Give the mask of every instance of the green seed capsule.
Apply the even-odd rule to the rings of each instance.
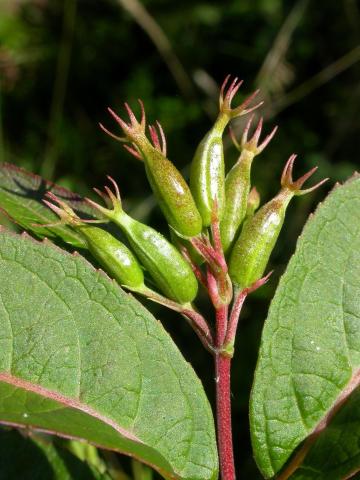
[[[144,275],[140,265],[130,250],[121,242],[106,231],[100,228],[86,225],[84,226],[74,227],[85,237],[89,251],[105,270],[108,274],[118,281],[118,283],[133,290],[143,291],[144,287]]]
[[[217,203],[217,210],[218,218],[221,219],[223,214],[225,203],[225,190],[224,186],[225,178],[225,170],[223,149],[222,136],[223,129],[227,123],[225,117],[221,117],[215,124],[213,128],[203,139],[198,146],[191,164],[190,183],[190,187],[195,199],[196,204],[202,217],[203,225],[207,227],[211,225],[215,200]]]
[[[90,225],[83,222],[68,205],[50,192],[46,195],[60,206],[57,206],[45,200],[44,202],[61,218],[63,222],[71,226],[82,235],[90,252],[108,274],[114,278],[120,284],[130,289],[141,292],[146,290],[144,283],[144,276],[140,265],[130,250],[121,242],[106,231],[101,228]]]
[[[223,249],[225,253],[229,250],[233,242],[241,224],[246,216],[248,199],[251,186],[251,167],[254,157],[262,152],[274,135],[276,131],[276,127],[266,138],[262,144],[258,145],[259,140],[262,128],[262,120],[261,118],[253,136],[249,141],[247,138],[248,133],[253,117],[251,117],[245,129],[240,147],[232,133],[233,141],[237,148],[241,151],[241,155],[226,177],[225,185],[226,207],[221,223],[221,236]]]
[[[109,108],[109,111],[123,130],[127,140],[132,142],[134,148],[125,145],[128,151],[138,158],[144,161],[146,174],[153,192],[166,219],[170,226],[181,235],[188,237],[192,237],[198,235],[202,230],[202,220],[189,187],[180,173],[173,164],[166,158],[166,142],[164,133],[160,124],[157,123],[160,134],[161,142],[154,126],[149,126],[150,135],[153,143],[153,146],[145,135],[145,114],[142,102],[140,102],[142,110],[142,116],[140,124],[136,119],[133,113],[127,104],[124,104],[129,114],[131,123],[127,124]]]
[[[181,304],[185,304],[191,302],[197,296],[198,286],[197,280],[190,266],[174,246],[162,235],[152,228],[137,221],[129,216],[122,210],[120,196],[117,186],[114,181],[116,192],[116,196],[107,187],[106,190],[113,205],[113,209],[111,210],[101,207],[90,200],[89,202],[120,227],[125,234],[133,250],[143,265],[148,271],[161,291],[169,298]]]
[[[170,226],[177,232],[182,235],[188,237],[192,237],[198,235],[202,230],[202,220],[189,188],[182,176],[170,161],[156,150],[154,149],[146,155],[145,168],[148,180],[157,199],[165,217]]]
[[[247,99],[237,108],[231,110],[231,103],[242,82],[235,78],[224,96],[225,87],[229,79],[229,75],[223,83],[220,94],[220,112],[216,121],[212,128],[205,136],[197,147],[191,166],[190,181],[190,187],[203,221],[203,225],[207,227],[211,225],[213,217],[216,201],[216,212],[219,220],[222,219],[225,208],[225,173],[224,156],[222,136],[225,128],[231,119],[245,114],[257,108],[260,104],[247,110],[246,107],[258,92],[256,92]]]
[[[233,282],[241,289],[247,288],[262,277],[273,249],[281,230],[284,220],[287,207],[293,196],[302,195],[312,191],[326,181],[326,179],[320,182],[313,187],[305,190],[300,190],[305,181],[315,172],[316,167],[296,181],[292,181],[292,174],[293,164],[296,157],[294,154],[288,161],[283,172],[281,182],[282,188],[278,195],[258,210],[244,225],[240,235],[232,250],[229,263],[229,274]]]

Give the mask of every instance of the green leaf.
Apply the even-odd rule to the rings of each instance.
[[[263,331],[259,356],[251,399],[250,414],[253,446],[257,463],[266,479],[279,472],[294,450],[315,430],[320,431],[322,424],[334,411],[339,403],[355,389],[359,382],[360,347],[360,178],[357,174],[345,184],[334,189],[308,222],[298,242],[296,250],[280,283],[272,303]]]
[[[64,252],[47,241],[40,243],[25,235],[12,234],[2,229],[0,237],[0,423],[27,426],[56,434],[85,439],[100,447],[130,454],[153,466],[166,478],[196,480],[217,479],[217,454],[212,413],[201,384],[191,367],[184,359],[162,326],[143,306],[100,271],[96,271],[83,257]]]
[[[300,467],[290,478],[292,480],[317,480],[321,478],[326,478],[326,480],[350,479],[360,478],[352,475],[360,470],[360,390],[358,387],[345,404],[334,417],[326,429],[323,430],[310,447],[304,461]]]
[[[3,163],[0,166],[0,208],[10,219],[25,229],[34,232],[37,236],[50,238],[59,237],[65,242],[77,248],[86,248],[85,242],[79,234],[65,225],[60,225],[49,227],[36,227],[32,224],[47,224],[60,221],[57,215],[44,205],[42,201],[46,192],[51,191],[67,202],[82,218],[97,218],[98,215],[94,209],[84,201],[82,197],[22,169],[11,164]]]
[[[101,474],[92,467],[83,462],[73,455],[67,450],[59,447],[51,442],[46,436],[31,436],[26,438],[15,431],[0,431],[0,462],[1,466],[0,475],[0,480],[43,480],[47,479],[58,480],[110,480],[109,476],[105,474]]]

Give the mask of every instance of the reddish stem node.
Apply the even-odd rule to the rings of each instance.
[[[201,239],[197,237],[190,238],[191,243],[196,250],[206,261],[215,271],[217,266],[220,266],[223,261],[223,259],[219,257],[218,253],[214,249],[204,238]]]

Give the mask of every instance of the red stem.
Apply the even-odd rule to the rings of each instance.
[[[226,351],[226,347],[234,343],[238,322],[242,307],[247,295],[266,283],[272,272],[257,281],[250,287],[238,292],[234,300],[232,311],[228,321],[228,307],[224,306],[217,309],[216,314],[216,343],[215,366],[216,375],[215,379],[216,385],[217,435],[221,477],[222,480],[235,480],[235,473],[233,449],[232,434],[231,405],[231,382],[230,378],[231,368],[231,360],[232,354]]]
[[[216,315],[216,346],[218,350],[215,356],[215,370],[217,423],[217,434],[221,476],[222,480],[235,480],[235,472],[232,437],[231,404],[230,372],[231,366],[231,358],[222,354],[220,351],[226,336],[227,325],[228,307],[224,306],[217,310]]]
[[[235,480],[235,472],[232,437],[231,410],[230,381],[231,358],[218,353],[215,355],[216,387],[216,398],[217,420],[217,427],[218,447],[220,464],[221,480]]]
[[[216,348],[220,350],[222,347],[225,339],[227,328],[228,318],[228,307],[229,306],[225,305],[224,306],[220,306],[216,311]]]

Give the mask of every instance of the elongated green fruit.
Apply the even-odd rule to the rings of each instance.
[[[235,78],[226,92],[224,97],[225,88],[230,76],[228,76],[223,83],[220,94],[220,111],[214,125],[201,141],[197,148],[191,165],[190,182],[190,187],[203,221],[203,226],[208,227],[212,222],[213,216],[216,212],[219,221],[221,220],[225,209],[225,173],[224,156],[222,136],[225,128],[231,119],[245,114],[257,108],[260,104],[248,109],[245,109],[258,92],[256,92],[244,101],[241,105],[234,109],[231,108],[231,103],[242,82]]]
[[[151,275],[162,292],[170,298],[182,304],[193,301],[197,294],[198,286],[197,280],[190,267],[173,245],[169,242],[157,231],[133,219],[123,212],[121,215],[118,215],[112,220],[122,228],[130,243],[140,260]]]
[[[107,193],[113,205],[113,209],[104,208],[89,200],[92,205],[97,208],[108,218],[119,226],[125,234],[137,257],[150,274],[161,291],[169,298],[181,304],[185,304],[191,302],[197,296],[198,286],[197,280],[190,266],[174,246],[162,235],[152,228],[132,218],[123,211],[120,196],[116,183],[111,179],[115,185],[116,195],[106,186]]]
[[[202,220],[189,187],[180,173],[176,168],[172,162],[167,159],[166,154],[166,142],[164,133],[160,124],[157,123],[160,134],[160,140],[155,126],[149,126],[149,130],[153,145],[147,138],[145,134],[145,129],[146,125],[144,108],[142,102],[140,101],[142,111],[142,117],[140,123],[136,120],[135,115],[127,104],[124,104],[128,112],[130,119],[130,124],[126,123],[110,109],[108,110],[123,130],[126,136],[126,140],[132,143],[134,147],[125,146],[134,156],[144,161],[146,174],[153,192],[166,219],[169,225],[182,236],[191,237],[198,235],[202,230]],[[108,134],[115,137],[103,127],[102,127]],[[124,139],[115,136],[119,140],[124,141]]]
[[[283,172],[281,182],[282,188],[278,194],[270,201],[262,207],[245,223],[242,231],[232,250],[229,263],[229,275],[236,286],[240,289],[247,288],[262,277],[271,254],[280,233],[284,220],[287,207],[293,196],[302,195],[314,190],[328,179],[325,179],[309,189],[301,190],[302,185],[315,171],[318,167],[315,167],[296,181],[292,181],[292,173],[294,161],[297,156],[293,155],[289,158]]]
[[[109,275],[118,281],[118,283],[133,290],[137,290],[141,291],[145,289],[144,282],[144,275],[141,267],[137,260],[130,250],[121,242],[105,230],[93,226],[86,225],[75,227],[85,237],[89,251]]]
[[[214,202],[217,201],[217,215],[220,220],[222,217],[225,205],[225,190],[224,186],[225,180],[225,171],[222,134],[227,122],[226,117],[220,117],[217,121],[212,129],[207,133],[198,146],[192,161],[190,177],[190,187],[201,215],[204,226],[208,227],[211,223],[214,210]]]
[[[248,133],[253,117],[251,117],[245,129],[242,138],[241,147],[232,134],[233,141],[235,145],[241,153],[238,160],[226,176],[225,187],[226,208],[221,223],[221,237],[223,249],[225,253],[229,250],[236,236],[240,226],[246,215],[247,210],[248,198],[251,186],[251,167],[254,157],[262,152],[274,135],[276,131],[276,127],[265,139],[259,146],[258,143],[261,133],[262,127],[262,117],[260,120],[253,136],[249,141],[247,138]]]
[[[168,223],[175,231],[184,236],[189,237],[194,237],[201,233],[202,229],[202,220],[190,190],[180,173],[168,159],[155,149],[150,147],[146,155],[145,168],[148,180],[157,199],[165,217]]]
[[[69,225],[82,235],[90,252],[108,274],[114,278],[120,284],[132,290],[143,292],[148,291],[144,284],[144,277],[143,272],[137,260],[130,250],[124,244],[109,233],[101,228],[84,223],[66,203],[62,201],[55,195],[50,192],[46,196],[56,202],[58,206],[46,200],[43,201],[56,213],[57,213],[63,222]]]

